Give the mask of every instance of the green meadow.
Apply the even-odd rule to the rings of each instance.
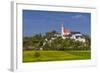
[[[23,50],[23,61],[24,63],[31,62],[38,62],[51,61],[62,61],[67,60],[65,61],[70,60],[82,60],[91,59],[91,50],[78,50],[80,51],[76,50],[64,51],[53,51],[55,50],[51,51],[50,50],[48,51],[42,50],[44,51],[36,50],[38,51],[34,50]]]

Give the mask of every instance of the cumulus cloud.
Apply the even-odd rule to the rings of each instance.
[[[72,18],[83,18],[85,16],[81,15],[76,15],[72,16]]]

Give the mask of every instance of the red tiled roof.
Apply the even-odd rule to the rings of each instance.
[[[68,29],[65,29],[64,27],[64,33],[70,33],[72,32]]]

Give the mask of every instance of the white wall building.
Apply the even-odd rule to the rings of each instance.
[[[65,29],[63,25],[62,23],[61,30],[61,35],[63,39],[70,38],[70,39],[74,39],[76,41],[85,42],[86,41],[82,34],[79,32],[72,32],[71,30],[67,29]]]

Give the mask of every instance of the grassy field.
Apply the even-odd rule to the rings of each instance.
[[[29,62],[36,62],[49,61],[55,61],[68,60],[80,60],[91,59],[91,51],[90,50],[80,51],[74,51],[76,50],[72,51],[40,51],[28,50],[24,50],[23,53],[23,61],[24,63]]]

